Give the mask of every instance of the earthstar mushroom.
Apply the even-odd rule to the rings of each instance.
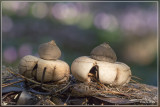
[[[130,67],[125,64],[121,62],[116,62],[116,58],[117,59],[114,52],[109,45],[105,44],[100,44],[102,45],[98,46],[92,50],[91,55],[92,56],[83,56],[78,58],[73,61],[71,67],[71,71],[74,77],[78,80],[82,82],[88,83],[91,82],[91,77],[88,75],[91,73],[96,74],[96,79],[102,83],[111,85],[115,86],[128,84],[127,83],[130,81],[131,77],[131,72]],[[107,46],[107,49],[103,47],[104,45]],[[95,56],[93,60],[93,55]],[[103,56],[101,58],[101,55],[105,55]],[[101,50],[103,52],[100,52]],[[99,52],[97,52],[98,50]],[[98,57],[98,61],[97,59]]]
[[[60,50],[56,44],[53,40],[47,43],[41,44],[38,50],[40,55],[40,58],[30,55],[28,55],[24,57],[20,60],[19,66],[19,70],[20,74],[21,74],[29,78],[35,77],[37,81],[49,82],[57,82],[59,83],[64,82],[69,80],[70,70],[69,65],[65,62],[61,60],[59,60],[57,59],[61,56],[61,52]]]

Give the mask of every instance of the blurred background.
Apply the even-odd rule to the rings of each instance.
[[[82,56],[88,56],[93,48],[102,43],[105,42],[109,43],[116,53],[118,58],[118,61],[123,62],[130,66],[132,71],[133,75],[141,78],[143,80],[139,81],[139,82],[157,86],[157,19],[157,2],[19,2],[3,1],[2,4],[2,65],[8,66],[17,67],[20,59],[26,55],[31,55],[38,56],[38,48],[39,44],[55,40],[57,44],[61,50],[62,54],[61,59],[65,61],[70,65],[75,58]]]

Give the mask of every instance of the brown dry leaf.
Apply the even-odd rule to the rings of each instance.
[[[94,97],[105,102],[107,102],[115,104],[130,104],[138,102],[136,101],[130,101],[129,99],[125,99],[116,97],[112,97],[106,98],[108,97],[100,97],[96,96]]]

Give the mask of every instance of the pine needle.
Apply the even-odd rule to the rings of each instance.
[[[130,77],[140,80],[142,80],[142,79],[136,76],[131,75],[133,76]]]
[[[131,79],[131,82],[139,84],[140,83],[135,80]]]
[[[9,68],[6,68],[9,73],[10,71],[10,73],[20,77],[26,80],[36,84],[40,85],[41,83],[38,82],[23,76],[23,75],[12,72]],[[49,87],[53,87],[53,85],[46,84],[42,84],[43,87],[44,86]]]
[[[15,84],[20,82],[24,81],[24,79],[22,80],[16,81],[11,83],[3,84],[2,83],[2,88]]]

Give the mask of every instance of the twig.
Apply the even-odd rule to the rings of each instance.
[[[29,87],[32,88],[32,89],[38,86],[39,87],[46,91],[51,91],[51,89],[43,87],[44,86],[41,87],[37,84],[35,84]]]
[[[138,83],[140,83],[135,80],[131,79],[131,81],[138,84]]]
[[[100,86],[106,89],[106,87],[104,86],[105,85],[100,82],[95,78],[93,78]]]
[[[51,101],[52,100],[47,99],[43,102],[48,103],[50,104],[48,105],[57,105]]]
[[[129,95],[126,95],[126,94],[114,91],[102,91],[102,93],[108,93],[121,95],[129,97]]]
[[[17,81],[11,83],[3,84],[2,83],[2,88],[5,87],[15,84],[26,80],[23,80],[25,79]]]
[[[16,103],[17,102],[13,102],[9,101],[11,102],[5,101],[1,102],[3,103],[7,103],[7,105],[15,105]]]
[[[16,92],[10,92],[8,93],[3,96],[2,97],[3,100],[8,96],[15,93]]]
[[[54,92],[56,93],[61,91],[68,87],[71,81],[69,81],[67,85],[60,89]]]
[[[141,80],[143,79],[140,78],[132,75],[131,77]]]
[[[69,95],[66,100],[64,104],[65,105],[67,105],[67,103],[71,95],[69,93]]]
[[[141,86],[145,89],[149,91],[152,91],[150,89],[145,87],[145,86],[141,84]],[[135,83],[140,84],[140,83],[132,79],[130,80]]]
[[[8,68],[6,68],[8,72],[9,72],[15,75],[20,76],[20,77],[29,81],[36,84],[40,85],[41,83],[38,82],[23,76],[20,74],[15,73],[13,72]],[[41,85],[44,86],[53,87],[55,85],[43,84]]]
[[[41,81],[40,87],[42,87],[45,75],[46,70],[46,66],[43,71],[43,73]]]

